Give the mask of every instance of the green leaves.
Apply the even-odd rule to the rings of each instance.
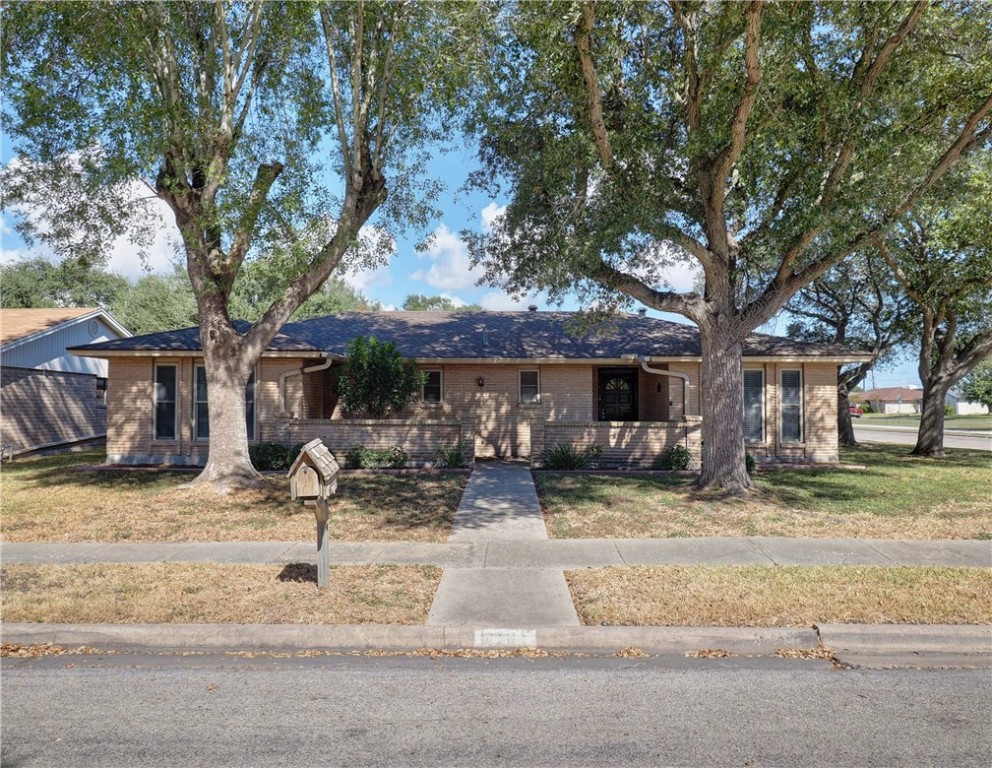
[[[413,361],[403,359],[393,342],[380,342],[375,338],[356,337],[349,345],[347,359],[337,381],[337,391],[341,398],[343,409],[347,412],[374,418],[383,418],[403,410],[414,396],[422,390],[425,377]]]

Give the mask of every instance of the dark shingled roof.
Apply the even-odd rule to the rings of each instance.
[[[72,350],[100,351],[196,351],[202,349],[199,326],[171,331],[167,331],[68,348]],[[284,332],[279,332],[266,349],[273,351],[294,351],[309,352],[322,351],[307,343],[289,336]],[[251,327],[250,323],[238,320],[233,323],[238,332],[245,333]],[[117,342],[128,342],[123,345]]]
[[[349,312],[286,324],[269,346],[269,351],[316,351],[345,356],[349,342],[357,336],[373,336],[382,341],[394,341],[403,357],[429,359],[517,358],[616,359],[629,355],[663,357],[698,357],[702,354],[697,327],[638,315],[622,315],[609,324],[592,330],[579,328],[575,312]],[[744,356],[768,356],[851,357],[859,354],[841,346],[809,343],[763,334],[750,334],[744,345]],[[198,327],[94,344],[79,348],[89,351],[173,351],[201,349]],[[241,332],[249,326],[240,320],[236,325]]]

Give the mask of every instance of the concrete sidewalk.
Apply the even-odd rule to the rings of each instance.
[[[506,568],[539,568],[574,569],[590,567],[670,564],[771,565],[840,565],[992,567],[992,540],[912,540],[737,537],[706,538],[545,540],[536,538],[512,540],[465,540],[446,544],[390,542],[334,542],[329,545],[331,562],[338,565],[369,564],[432,564],[447,568],[495,569]],[[295,542],[143,543],[4,543],[0,543],[0,560],[5,564],[49,564],[192,562],[243,564],[316,563],[316,544]]]
[[[579,627],[580,623],[561,566],[550,564],[537,556],[523,565],[518,558],[499,565],[489,565],[489,546],[502,546],[513,550],[522,546],[548,544],[548,537],[529,466],[521,464],[498,463],[478,465],[472,473],[455,516],[449,541],[486,550],[483,559],[466,567],[446,567],[428,617],[427,627],[478,627],[485,631],[502,633],[507,637],[517,637],[524,646],[526,638],[515,633],[535,627]]]

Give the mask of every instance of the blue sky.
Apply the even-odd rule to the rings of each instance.
[[[377,300],[387,308],[399,308],[408,294],[447,295],[457,304],[476,303],[490,310],[524,309],[529,304],[536,304],[542,309],[554,309],[543,296],[533,295],[516,300],[497,288],[477,284],[482,277],[481,271],[470,269],[467,250],[457,234],[464,229],[482,231],[506,202],[492,199],[478,191],[465,192],[462,188],[470,172],[478,166],[473,147],[467,145],[439,155],[431,164],[431,172],[444,181],[446,189],[437,204],[443,215],[428,228],[432,240],[426,251],[418,252],[416,245],[425,233],[410,232],[396,238],[396,249],[388,264],[376,269],[350,272],[343,277],[368,297]],[[149,262],[143,265],[135,255],[133,247],[125,239],[108,245],[108,269],[134,280],[144,273],[169,271],[175,259],[175,227],[163,203],[163,213],[159,236],[149,250]],[[886,386],[919,386],[915,360],[903,360],[892,366],[876,371],[865,385]],[[5,264],[32,254],[10,226],[10,214],[4,214],[0,221],[0,259]],[[676,288],[684,290],[691,286],[693,277],[689,270],[684,269],[667,276]],[[7,137],[0,137],[0,159],[5,164],[11,159]],[[785,334],[785,319],[773,320],[765,332]],[[687,319],[649,310],[650,315],[683,322]],[[572,296],[561,307],[567,310],[582,308]],[[136,186],[136,194],[145,192]]]

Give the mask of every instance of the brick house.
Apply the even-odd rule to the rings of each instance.
[[[700,343],[696,327],[635,315],[624,315],[608,328],[586,333],[576,327],[572,312],[353,312],[287,324],[262,356],[248,389],[247,419],[250,439],[294,444],[320,436],[336,454],[352,445],[405,447],[413,463],[427,462],[439,446],[460,442],[475,458],[522,457],[537,460],[545,447],[560,442],[604,447],[604,462],[647,467],[669,446],[684,444],[698,461],[700,442]],[[74,348],[75,355],[107,358],[110,365],[109,385],[108,462],[203,464],[208,435],[206,382],[197,327]],[[837,366],[862,357],[844,348],[753,334],[744,349],[745,428],[750,452],[760,459],[825,462],[837,460]],[[371,421],[344,414],[332,384],[351,340],[359,335],[395,342],[402,356],[415,360],[428,377],[420,398],[397,418]]]
[[[75,357],[67,352],[67,347],[128,337],[130,333],[105,311],[97,308],[0,309],[0,434],[5,454],[17,454],[50,449],[55,450],[101,439],[106,436],[106,409],[104,397],[108,363],[100,359]]]

